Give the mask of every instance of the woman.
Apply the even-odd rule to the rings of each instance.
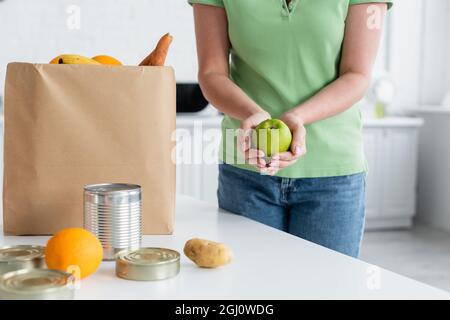
[[[379,45],[383,20],[391,1],[357,0],[188,0],[193,4],[199,63],[199,81],[206,98],[226,115],[223,122],[222,161],[219,170],[219,207],[250,218],[353,257],[358,257],[364,225],[364,208],[366,163],[363,152],[360,111],[355,105],[364,95],[370,83],[371,71]],[[285,122],[294,134],[290,151],[274,155],[268,160],[262,151],[254,149],[248,132],[266,119],[277,118]],[[228,131],[242,129],[237,144]],[[243,165],[236,156],[236,147],[246,160]]]

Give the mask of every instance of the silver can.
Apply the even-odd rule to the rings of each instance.
[[[135,250],[126,250],[118,253],[116,257],[116,275],[121,278],[129,280],[144,281],[151,281],[168,279],[177,276],[180,270],[180,254],[176,251],[170,249],[160,248],[142,248]]]
[[[141,187],[137,185],[127,184],[97,184],[84,186],[84,228],[96,235],[102,244],[104,251],[103,260],[114,260],[117,253],[126,249],[131,250],[140,248],[142,236],[142,222]]]
[[[74,298],[75,278],[70,274],[56,270],[42,269],[24,269],[6,273],[0,276],[0,300],[70,300]]]
[[[44,254],[45,248],[41,246],[29,245],[17,245],[15,246],[10,246],[0,247],[0,275],[4,274],[8,272],[24,269],[45,268],[45,259]]]

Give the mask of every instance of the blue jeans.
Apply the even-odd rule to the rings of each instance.
[[[218,196],[220,208],[252,219],[352,257],[358,257],[364,228],[365,210],[365,173],[361,173],[347,176],[316,178],[283,178],[264,175],[246,170],[237,168],[227,164],[220,164],[219,169],[219,181]]]

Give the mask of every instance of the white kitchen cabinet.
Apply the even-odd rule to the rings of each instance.
[[[369,171],[366,182],[366,229],[379,229],[402,228],[411,226],[415,211],[418,137],[419,129],[422,124],[422,120],[415,118],[388,118],[381,120],[366,120],[364,124],[364,139],[366,156],[369,166]],[[218,168],[216,162],[205,163],[197,158],[197,162],[191,163],[177,163],[177,192],[210,202],[217,203],[217,186]],[[191,140],[179,141],[178,148],[192,149],[194,153],[198,153],[200,149],[219,144],[220,140],[209,141],[206,132],[214,129],[220,137],[220,128],[221,116],[210,116],[180,115],[177,119],[177,128],[190,133]],[[197,138],[193,133],[197,131]],[[191,157],[195,160],[195,156]]]
[[[416,212],[417,172],[419,130],[423,123],[422,119],[410,118],[390,118],[386,119],[366,121],[364,127],[364,138],[365,152],[369,167],[369,171],[366,182],[366,229],[381,229],[404,228],[411,226]]]
[[[222,117],[217,115],[209,116],[199,116],[186,114],[177,117],[177,130],[179,134],[177,144],[178,151],[182,154],[177,161],[177,193],[187,195],[197,199],[207,201],[213,203],[217,203],[218,172],[218,152],[214,152],[212,149],[218,150],[221,132],[220,128]],[[191,151],[188,157],[185,153]]]
[[[420,135],[419,150],[419,172],[418,183],[419,187],[418,196],[418,220],[435,228],[450,232],[450,152],[449,144],[450,130],[450,107],[434,106],[423,106],[413,112],[421,117],[426,121]]]
[[[379,215],[379,204],[381,200],[380,194],[382,190],[381,185],[382,177],[378,174],[373,174],[376,173],[382,172],[381,161],[381,154],[380,150],[383,139],[383,131],[376,128],[369,128],[364,130],[364,141],[366,158],[370,167],[369,172],[366,178],[366,186],[370,186],[368,191],[366,187],[366,218],[377,218]]]

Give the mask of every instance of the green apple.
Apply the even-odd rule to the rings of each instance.
[[[270,119],[261,123],[257,126],[253,132],[252,140],[255,147],[259,150],[263,151],[266,157],[270,157],[275,154],[285,152],[289,150],[291,145],[292,139],[292,134],[288,126],[282,121],[278,119]]]

